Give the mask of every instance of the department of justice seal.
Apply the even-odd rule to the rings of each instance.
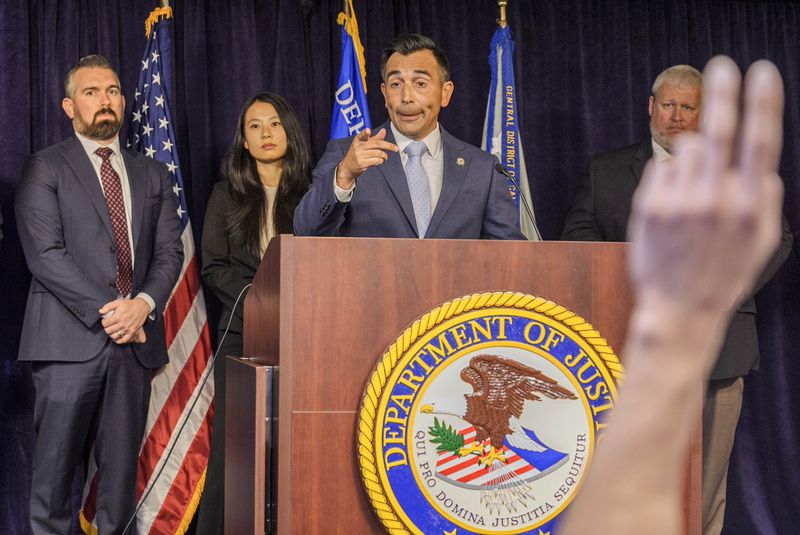
[[[509,291],[469,295],[443,304],[418,319],[398,337],[379,360],[367,384],[359,413],[357,445],[361,475],[368,498],[384,526],[393,534],[549,534],[581,486],[615,400],[624,373],[618,358],[599,333],[579,316],[543,298]]]

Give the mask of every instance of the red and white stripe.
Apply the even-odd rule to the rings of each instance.
[[[506,481],[509,476],[526,477],[540,472],[512,450],[504,446],[498,451],[506,456],[507,462],[495,461],[491,467],[478,465],[478,456],[472,454],[462,457],[452,452],[440,452],[437,461],[437,476],[457,485],[473,488],[490,488]],[[476,429],[471,426],[457,432],[463,436],[465,445],[471,444],[476,438]]]

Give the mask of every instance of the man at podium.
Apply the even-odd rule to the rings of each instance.
[[[429,37],[413,34],[397,36],[387,44],[381,59],[382,91],[390,120],[380,126],[375,134],[368,128],[352,138],[331,140],[313,175],[313,184],[296,209],[294,223],[295,235],[332,236],[393,237],[403,238],[526,239],[518,227],[517,213],[504,179],[495,169],[497,162],[495,157],[450,135],[438,122],[439,111],[449,104],[454,88],[445,54]]]

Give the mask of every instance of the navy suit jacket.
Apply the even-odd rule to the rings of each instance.
[[[97,175],[80,141],[73,137],[32,155],[27,162],[16,193],[15,211],[21,242],[32,278],[25,314],[19,356],[21,361],[86,361],[98,355],[109,339],[102,327],[99,308],[117,298],[115,241],[107,204]],[[148,368],[160,367],[168,362],[162,313],[181,269],[183,257],[180,222],[176,213],[177,203],[164,165],[140,154],[121,149],[130,185],[132,212],[131,217],[134,251],[133,296],[143,291],[155,300],[155,318],[145,321],[146,344],[131,344],[139,363]]]
[[[604,241],[625,242],[633,195],[638,185],[647,162],[653,155],[651,139],[647,137],[645,141],[620,149],[596,155],[590,159],[588,172],[580,186],[566,220],[562,239],[580,241]],[[759,354],[755,316],[757,310],[752,294],[743,301],[732,318],[722,350],[711,373],[711,379],[724,379],[743,376],[758,364]],[[780,246],[759,278],[753,291],[755,293],[772,278],[790,253],[793,240],[788,224],[784,218]]]
[[[416,238],[418,234],[411,197],[399,153],[389,152],[388,159],[381,165],[370,168],[359,178],[351,201],[347,203],[338,202],[333,187],[335,170],[352,143],[352,137],[330,141],[324,154],[313,173],[313,183],[295,211],[294,230],[296,235]],[[481,238],[526,240],[519,229],[518,216],[504,177],[493,168],[498,162],[494,156],[455,138],[440,127],[443,150],[443,181],[441,193],[435,208],[425,238]],[[388,122],[380,127],[387,130],[386,140],[395,142]]]

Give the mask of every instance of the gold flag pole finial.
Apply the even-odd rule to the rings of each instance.
[[[343,0],[343,11],[348,18],[352,16],[352,14],[350,8],[350,4],[349,0]]]
[[[149,39],[153,26],[163,18],[170,19],[173,17],[172,10],[169,4],[169,0],[160,0],[160,7],[156,7],[150,14],[145,23],[146,37]]]
[[[506,13],[506,9],[508,4],[508,0],[497,0],[498,5],[500,14],[499,18],[497,22],[501,27],[505,28],[507,25]]]

